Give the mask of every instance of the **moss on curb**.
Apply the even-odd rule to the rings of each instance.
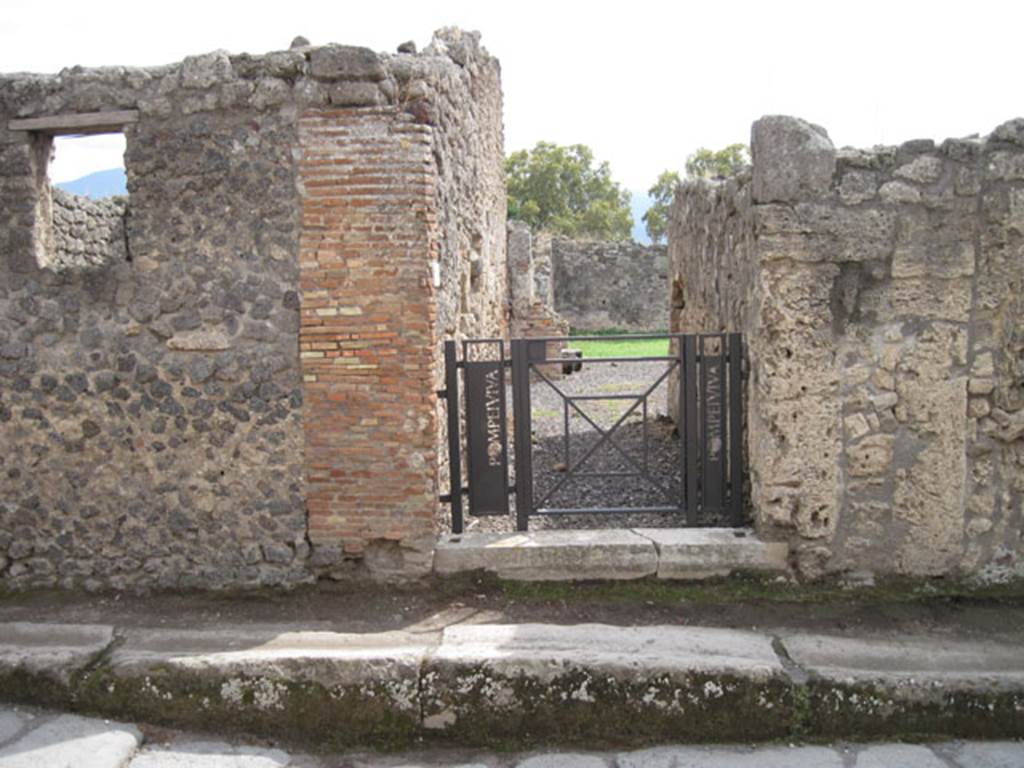
[[[917,740],[941,738],[974,738],[978,739],[1015,738],[1024,735],[1024,690],[983,690],[953,689],[937,686],[930,690],[874,684],[846,683],[839,684],[823,680],[812,680],[805,686],[808,704],[806,733],[825,739],[838,738],[865,740],[896,737]]]
[[[396,701],[386,681],[367,686],[327,687],[315,682],[245,674],[198,674],[168,667],[154,668],[139,676],[121,676],[105,665],[80,674],[76,682],[76,704],[79,711],[179,728],[268,737],[318,750],[337,751],[359,746],[412,746],[419,728],[419,708]]]

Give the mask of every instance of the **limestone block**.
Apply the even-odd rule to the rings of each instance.
[[[185,58],[181,67],[181,83],[182,87],[196,90],[209,88],[217,83],[232,79],[233,73],[231,62],[226,51],[220,50],[207,54]]]
[[[990,139],[1009,143],[1024,147],[1024,118],[1019,117],[1007,121],[995,128],[991,134]]]
[[[544,580],[631,579],[656,574],[658,565],[657,550],[650,539],[624,530],[567,531],[550,530],[505,534],[478,534],[459,536],[437,543],[433,568],[439,573],[452,573],[482,569],[495,572],[502,578],[527,581]]]
[[[330,45],[314,49],[310,56],[310,71],[313,77],[326,80],[363,80],[375,82],[385,79],[387,73],[378,55],[370,49],[363,47],[336,45]]]
[[[893,435],[873,435],[865,438],[847,449],[848,469],[849,474],[856,477],[879,475],[886,473],[892,465],[895,440]]]
[[[954,176],[954,184],[953,188],[956,195],[965,196],[973,196],[978,194],[981,189],[980,181],[974,168],[970,167],[958,167]]]
[[[197,329],[178,333],[167,340],[166,344],[169,349],[183,351],[221,351],[230,349],[231,345],[230,338],[223,329]]]
[[[751,149],[753,161],[753,200],[759,203],[796,201],[830,193],[836,162],[836,153],[826,131],[822,128],[797,118],[785,116],[766,116],[755,122],[752,128]]]
[[[896,169],[893,174],[900,178],[923,184],[929,184],[939,180],[942,174],[943,166],[941,159],[930,155],[923,155],[916,158],[911,162]]]
[[[877,176],[874,172],[859,170],[850,170],[843,174],[839,187],[839,195],[843,203],[853,205],[873,199],[878,191]]]
[[[965,210],[951,215],[938,212],[917,211],[905,213],[900,220],[892,265],[893,278],[914,277],[937,277],[950,278],[973,275],[975,270],[974,227],[973,219]]]
[[[968,523],[966,530],[968,535],[972,537],[976,537],[984,534],[991,530],[993,526],[992,520],[985,518],[975,518]]]
[[[844,423],[848,437],[855,440],[867,435],[871,430],[866,418],[860,413],[854,413],[844,419]]]
[[[328,96],[330,103],[337,106],[353,107],[358,106],[373,106],[383,103],[384,99],[379,89],[375,83],[359,82],[344,82],[330,85]]]
[[[995,387],[992,379],[982,378],[972,378],[968,379],[968,392],[973,395],[987,395],[992,393]]]
[[[868,283],[862,287],[858,295],[861,313],[873,316],[880,322],[890,322],[906,319],[923,318],[956,322],[967,322],[970,315],[972,284],[967,278],[949,279],[939,279],[927,277],[920,277]]]
[[[932,374],[902,379],[898,383],[902,402],[911,424],[920,426],[922,436],[905,455],[911,462],[907,471],[897,474],[893,505],[895,519],[905,526],[904,533],[896,547],[896,568],[902,572],[923,575],[944,572],[954,565],[960,552],[966,492],[967,391],[963,377],[941,378],[941,371],[933,369]]]
[[[991,410],[991,406],[988,400],[984,398],[971,398],[968,408],[968,412],[971,417],[980,418],[988,415]]]
[[[812,203],[799,203],[793,206],[769,205],[758,206],[755,211],[755,223],[758,234],[758,249],[763,260],[781,258],[804,261],[859,262],[886,259],[891,252],[896,219],[892,212],[873,208],[848,208]]]
[[[888,391],[877,394],[870,398],[873,406],[876,411],[883,411],[895,407],[899,401],[899,397],[896,392]]]
[[[1008,191],[1009,199],[1009,212],[1005,222],[1007,229],[1019,235],[1024,235],[1024,189],[1012,189]]]
[[[872,374],[869,381],[875,388],[882,390],[892,390],[895,386],[895,377],[891,372],[878,368]]]
[[[789,548],[786,542],[770,542],[762,540],[751,531],[740,531],[730,528],[707,528],[703,529],[635,529],[636,533],[653,541],[658,551],[658,579],[689,579],[728,574],[734,570],[786,571]]]
[[[890,181],[882,186],[879,191],[879,195],[883,202],[895,204],[904,203],[916,203],[921,201],[921,194],[918,189],[910,185],[900,181]]]
[[[990,179],[1002,181],[1017,181],[1024,180],[1024,153],[1018,152],[999,151],[991,153],[985,167],[986,174]]]

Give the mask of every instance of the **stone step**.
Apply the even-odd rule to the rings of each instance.
[[[492,572],[505,579],[531,581],[623,580],[655,576],[664,579],[700,579],[742,571],[786,572],[788,568],[788,545],[783,542],[766,542],[757,537],[751,528],[704,528],[646,529],[570,530],[549,530],[509,533],[466,533],[447,536],[437,544],[433,569],[440,574],[480,570]]]

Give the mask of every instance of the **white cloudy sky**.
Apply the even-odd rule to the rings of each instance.
[[[502,60],[507,151],[530,146],[539,140],[589,144],[628,189],[645,190],[663,168],[679,168],[693,149],[748,140],[750,123],[764,113],[792,113],[825,126],[837,145],[868,145],[987,132],[1006,119],[1024,114],[1024,4],[1020,0],[956,2],[828,2],[706,0],[702,2],[539,2],[435,1],[229,2],[207,1],[0,0],[0,71],[55,71],[70,65],[159,64],[218,48],[256,53],[287,47],[293,36],[303,34],[315,43],[340,42],[390,51],[407,38],[425,46],[433,29],[450,24],[482,31],[484,45]],[[88,152],[53,173],[69,179],[110,165],[111,148]]]

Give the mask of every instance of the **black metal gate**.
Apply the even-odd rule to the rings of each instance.
[[[673,352],[665,356],[586,358],[582,366],[665,362],[664,372],[634,392],[615,394],[567,394],[559,384],[558,373],[579,369],[580,361],[551,353],[553,346],[588,340],[608,340],[609,336],[585,336],[512,339],[507,350],[503,339],[471,339],[460,342],[445,341],[445,388],[437,393],[446,401],[451,492],[440,498],[451,506],[452,533],[462,533],[465,513],[474,516],[511,515],[510,497],[514,497],[516,529],[527,530],[531,516],[654,513],[668,515],[679,526],[743,524],[743,359],[741,334],[646,334],[609,337],[619,341],[670,339]],[[531,420],[531,390],[535,386],[547,386],[558,395],[564,414],[564,461],[561,478],[539,492],[534,487],[534,450]],[[675,389],[678,439],[678,484],[666,483],[648,463],[647,413],[652,393],[671,379]],[[566,482],[629,477],[647,484],[663,503],[642,506],[602,505],[562,508],[551,503]],[[615,437],[629,417],[638,413],[643,415],[642,449],[639,457],[622,447]],[[596,400],[620,400],[625,410],[610,427],[601,425],[581,404]],[[571,454],[569,430],[570,414],[592,426],[596,441],[574,458]],[[628,471],[594,473],[587,470],[587,462],[602,448],[613,449]],[[509,459],[508,391],[512,400],[513,461]],[[463,371],[464,411],[460,411],[459,370]],[[468,484],[463,486],[463,457]],[[462,420],[466,425],[463,451]],[[510,465],[515,477],[510,483]]]

